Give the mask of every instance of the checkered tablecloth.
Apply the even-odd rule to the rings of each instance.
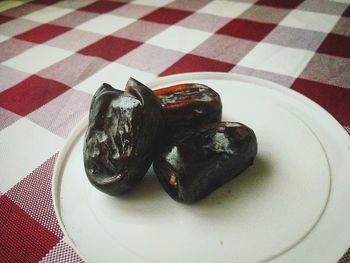
[[[54,163],[70,131],[87,112],[92,94],[103,81],[122,89],[130,75],[145,83],[159,76],[185,72],[206,71],[232,72],[250,75],[269,80],[299,91],[327,109],[350,133],[350,0],[345,0],[252,0],[230,1],[188,0],[80,1],[39,0],[35,1],[0,1],[0,241],[0,262],[82,262],[76,253],[66,242],[56,220],[51,197],[51,182]],[[350,262],[349,252],[339,262]]]

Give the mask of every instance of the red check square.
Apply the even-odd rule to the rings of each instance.
[[[0,106],[19,115],[24,116],[40,107],[69,89],[69,87],[57,81],[51,80],[34,75],[19,83],[11,88],[8,89],[1,93],[0,94]]]
[[[53,38],[70,30],[70,28],[55,25],[45,24],[40,26],[39,26],[30,30],[15,36],[15,38],[28,41],[31,42],[38,43],[42,43],[47,41]]]
[[[234,19],[219,30],[218,29],[217,33],[230,36],[246,39],[256,41],[260,41],[270,33],[276,26],[275,24],[264,23],[255,21],[251,21],[240,19]]]
[[[113,61],[126,54],[137,47],[143,43],[135,41],[130,40],[111,36],[108,36],[86,47],[79,51],[79,53],[90,56],[100,57],[105,59],[109,61]]]
[[[13,19],[13,18],[7,16],[1,15],[0,16],[0,25],[9,21]]]
[[[299,4],[303,2],[303,0],[290,0],[286,1],[276,0],[259,0],[259,1],[255,3],[258,5],[262,5],[274,7],[281,8],[292,9],[296,8]]]
[[[39,223],[53,234],[62,239],[63,234],[58,224],[53,205],[52,204],[52,196],[51,185],[53,172],[56,159],[58,154],[56,153],[44,162],[18,183],[12,187],[9,191],[6,192],[6,196],[24,211],[32,218]],[[56,118],[59,115],[55,115]]]
[[[48,5],[52,5],[62,0],[34,0],[33,3],[38,4],[50,6]]]
[[[59,238],[42,226],[36,221],[22,210],[5,195],[1,195],[0,198],[0,257],[2,262],[37,262],[50,251],[53,246],[59,242]]]
[[[349,6],[342,15],[344,17],[350,17],[350,6]]]
[[[109,1],[98,1],[79,9],[81,11],[85,11],[95,13],[104,13],[109,12],[118,8],[124,5],[124,3],[115,2]]]
[[[325,39],[320,46],[316,52],[328,54],[341,57],[350,58],[350,37],[341,35],[335,34],[330,33]]]
[[[183,10],[179,10],[167,8],[160,8],[143,17],[142,20],[143,20],[160,23],[163,24],[174,24],[178,22],[193,13],[188,11]]]
[[[350,126],[350,103],[349,105],[350,97],[350,89],[342,88],[335,86],[321,83],[309,80],[299,78],[295,80],[292,86],[293,89],[303,94],[319,104],[332,114],[342,125],[346,126]]]
[[[220,72],[226,72],[230,71],[233,67],[235,65],[227,63],[207,58],[190,54],[188,54],[184,56],[174,64],[160,74],[162,76],[180,73],[189,72],[211,71]]]

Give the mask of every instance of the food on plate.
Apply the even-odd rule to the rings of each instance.
[[[221,121],[222,111],[222,103],[219,94],[209,87],[208,86],[196,83],[188,83],[184,84],[180,84],[155,90],[154,92],[160,100],[162,107],[167,134],[172,134],[185,128],[197,127],[204,124]]]
[[[256,137],[252,129],[240,123],[234,122],[223,122],[219,123],[214,123],[197,128],[185,130],[176,134],[172,139],[169,144],[164,147],[157,157],[153,164],[155,172],[161,184],[165,190],[174,200],[185,203],[192,203],[205,197],[218,188],[238,175],[253,163],[257,153],[257,142]]]
[[[95,187],[104,192],[111,195],[118,195],[128,191],[138,184],[144,176],[149,168],[153,160],[153,156],[157,148],[157,143],[162,130],[162,124],[161,107],[160,102],[156,95],[146,86],[132,78],[130,78],[126,85],[125,91],[116,90],[108,84],[103,84],[94,95],[91,103],[89,115],[89,125],[85,136],[84,149],[84,164],[86,173],[89,180]]]
[[[195,83],[180,84],[152,91],[148,87],[134,79],[130,78],[125,87],[125,91],[118,90],[105,83],[97,90],[92,99],[89,114],[89,122],[85,137],[83,153],[85,171],[90,182],[98,189],[110,195],[120,195],[134,188],[142,180],[153,161],[153,168],[160,183],[168,194],[175,200],[184,203],[192,203],[202,199],[221,186],[237,176],[253,163],[257,153],[257,140],[253,130],[241,123],[235,122],[221,122],[222,110],[222,104],[219,94],[207,86]]]

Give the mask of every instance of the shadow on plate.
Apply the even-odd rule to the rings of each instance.
[[[268,159],[263,156],[258,155],[254,164],[233,180],[221,187],[199,202],[189,205],[179,203],[170,198],[163,189],[157,179],[151,167],[142,182],[132,191],[122,196],[116,197],[107,197],[108,201],[111,205],[116,206],[120,209],[126,212],[139,213],[145,215],[145,213],[162,213],[172,208],[188,210],[189,212],[197,214],[203,214],[210,217],[212,214],[216,216],[220,213],[220,210],[229,208],[231,210],[239,206],[244,202],[252,202],[262,194],[269,186],[269,178],[271,175],[272,166]]]
[[[258,155],[253,165],[248,168],[241,174],[209,195],[204,199],[188,207],[196,212],[215,213],[219,210],[227,208],[229,205],[230,210],[234,210],[235,206],[240,206],[244,203],[254,201],[254,199],[258,199],[261,194],[268,189],[272,173],[272,166],[268,159],[263,156]]]

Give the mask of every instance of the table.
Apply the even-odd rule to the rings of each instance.
[[[60,229],[52,206],[51,185],[54,165],[59,152],[71,130],[87,113],[92,95],[103,81],[122,88],[130,75],[143,82],[147,82],[160,76],[186,72],[211,71],[239,73],[265,79],[295,90],[314,100],[332,114],[350,134],[350,5],[348,0],[296,0],[288,1],[266,0],[214,1],[204,0],[188,1],[184,0],[82,1],[37,0],[33,1],[4,1],[0,3],[0,161],[0,259],[4,262],[82,262],[81,258],[66,242]],[[350,262],[349,250],[338,262]],[[95,80],[96,86],[87,85]]]

